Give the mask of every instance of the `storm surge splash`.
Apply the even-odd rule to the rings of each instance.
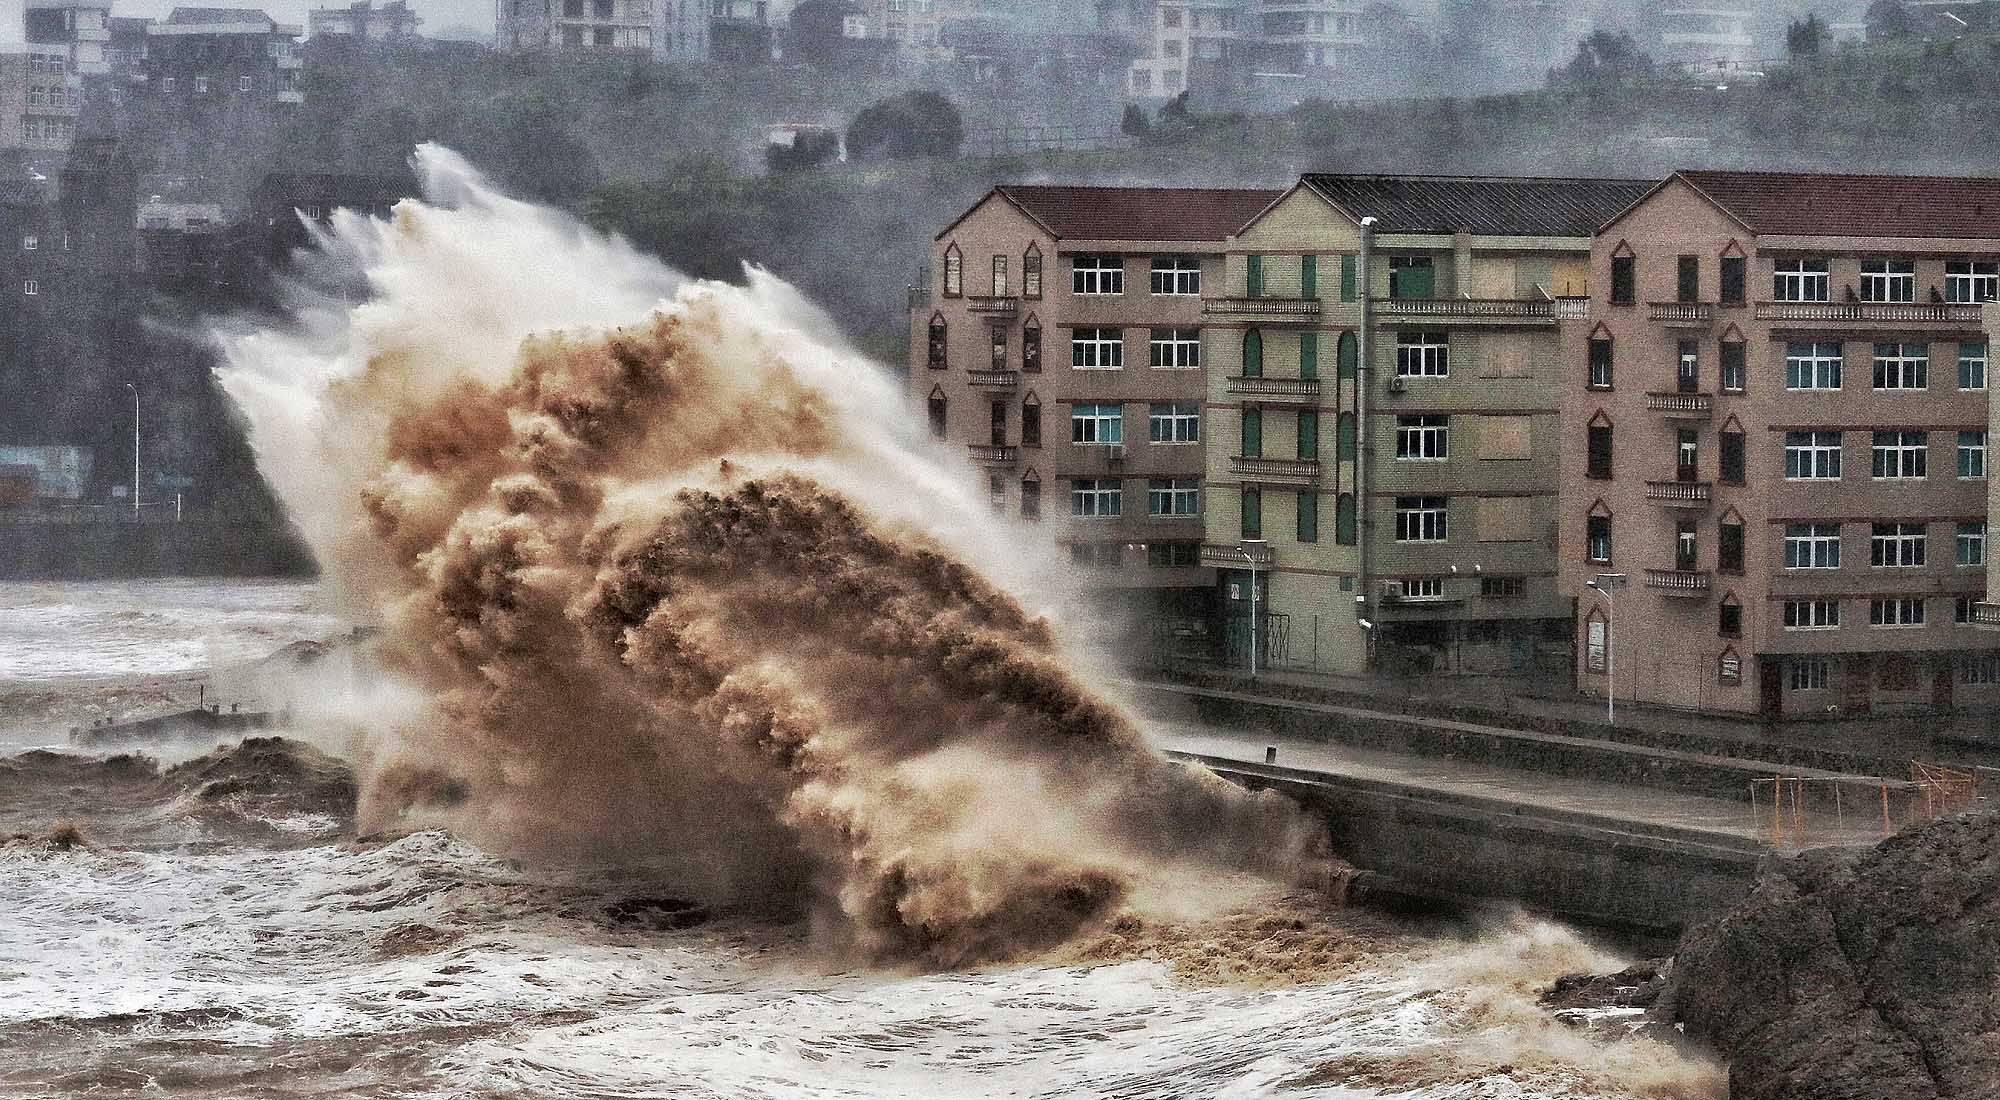
[[[836,327],[780,281],[753,270],[745,287],[693,282],[556,214],[499,195],[452,153],[426,146],[416,156],[427,199],[402,203],[387,222],[341,215],[318,243],[323,276],[366,278],[365,305],[304,305],[288,330],[226,332],[224,385],[247,415],[259,460],[356,612],[380,621],[384,672],[411,689],[364,755],[361,828],[441,825],[516,856],[641,864],[705,900],[809,917],[829,941],[876,958],[961,966],[1050,946],[1121,913],[1186,915],[1224,872],[1297,873],[1312,834],[1293,809],[1157,757],[1128,716],[1076,676],[1080,653],[1050,615],[1070,594],[1048,546],[1007,527],[964,476],[910,428],[899,388],[831,335]]]

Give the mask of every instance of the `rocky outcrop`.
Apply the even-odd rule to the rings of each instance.
[[[1685,936],[1661,1008],[1695,1040],[1713,1047],[1731,1063],[1731,1100],[1992,1100],[2000,1095],[2000,812],[1946,819],[1903,833],[1867,850],[1820,851],[1771,862],[1744,903]]]

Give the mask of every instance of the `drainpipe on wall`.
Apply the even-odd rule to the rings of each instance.
[[[1364,667],[1372,669],[1375,659],[1375,632],[1380,626],[1371,562],[1370,513],[1367,494],[1370,454],[1367,433],[1367,413],[1371,362],[1372,324],[1371,256],[1376,217],[1360,218],[1360,248],[1357,265],[1358,300],[1362,311],[1357,334],[1355,495],[1356,537],[1360,551],[1359,558],[1360,607],[1365,610],[1363,618],[1375,625],[1364,630]]]

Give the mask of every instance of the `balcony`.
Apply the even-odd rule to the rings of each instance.
[[[1707,509],[1712,503],[1712,483],[1704,481],[1654,481],[1646,483],[1646,498],[1674,508]]]
[[[1202,315],[1207,318],[1260,322],[1281,323],[1314,320],[1322,314],[1322,302],[1316,298],[1258,298],[1219,298],[1205,299],[1202,304]]]
[[[975,388],[1001,389],[1009,389],[1018,387],[1021,380],[1021,372],[1013,370],[973,370],[968,372],[968,383]]]
[[[1205,544],[1201,547],[1200,561],[1203,566],[1244,568],[1252,562],[1261,567],[1267,567],[1275,564],[1276,558],[1275,549],[1268,545],[1254,548],[1242,548],[1232,544]]]
[[[1710,595],[1711,574],[1704,571],[1647,569],[1646,574],[1646,588],[1657,590],[1670,597],[1701,599]]]
[[[1012,296],[988,296],[970,295],[965,298],[968,311],[972,313],[1000,317],[1013,317],[1019,312],[1020,299]]]
[[[2000,628],[2000,604],[1991,603],[1984,601],[1976,602],[1973,609],[1973,622],[1976,626]]]
[[[1705,393],[1675,392],[1653,392],[1646,395],[1648,409],[1665,415],[1668,420],[1708,421],[1713,417],[1713,396]]]
[[[1715,305],[1708,303],[1655,302],[1649,304],[1649,319],[1676,327],[1707,327],[1713,323]]]
[[[1248,480],[1265,484],[1304,487],[1309,487],[1319,482],[1320,464],[1317,459],[1271,459],[1233,455],[1230,458],[1230,471]]]
[[[1753,315],[1756,320],[1797,322],[1815,325],[1932,324],[1977,328],[1983,324],[1982,307],[1977,304],[1849,302],[1759,302],[1754,306]]]
[[[1589,320],[1591,314],[1590,307],[1591,300],[1587,297],[1577,296],[1567,296],[1554,299],[1554,316],[1559,321]]]
[[[305,97],[303,91],[286,89],[276,93],[276,102],[296,105],[305,103]]]
[[[1238,376],[1227,378],[1227,392],[1232,395],[1258,398],[1265,402],[1317,403],[1321,391],[1319,379]]]
[[[1012,446],[969,444],[968,448],[969,456],[972,461],[984,465],[1013,465],[1019,461],[1019,448]]]
[[[1388,298],[1374,300],[1373,306],[1377,314],[1385,318],[1406,319],[1439,324],[1467,323],[1491,325],[1552,324],[1556,317],[1556,303],[1552,300],[1444,298]]]

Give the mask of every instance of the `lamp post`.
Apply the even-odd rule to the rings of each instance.
[[[135,383],[126,383],[126,388],[132,391],[134,400],[134,442],[132,495],[133,499],[133,508],[136,518],[140,510],[140,395]]]
[[[1586,587],[1598,592],[1605,600],[1607,607],[1606,635],[1607,711],[1607,723],[1615,726],[1615,602],[1612,594],[1626,585],[1627,578],[1626,574],[1600,574],[1586,583]]]
[[[1257,621],[1258,599],[1258,576],[1259,554],[1268,544],[1267,539],[1242,539],[1236,549],[1250,566],[1249,677],[1254,680],[1258,672],[1258,625]]]

